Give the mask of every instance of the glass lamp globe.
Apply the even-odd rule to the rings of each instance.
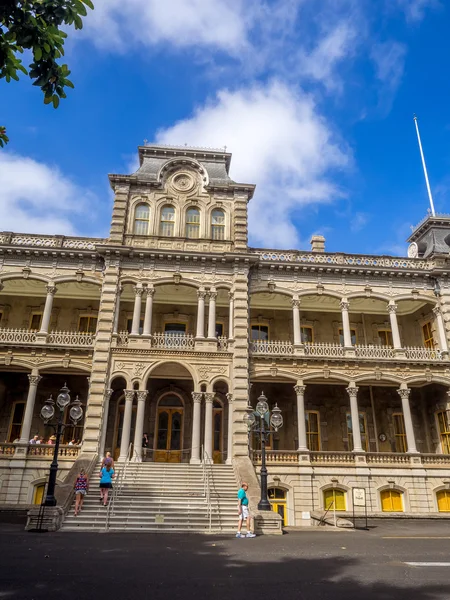
[[[253,410],[253,408],[249,405],[247,408],[247,412],[245,413],[243,418],[245,423],[246,423],[248,428],[251,429],[255,423],[256,419]]]
[[[281,412],[276,403],[273,409],[272,408],[272,413],[271,417],[270,422],[273,428],[277,431],[278,429],[282,427],[283,423],[283,418]]]
[[[262,391],[262,394],[259,396],[258,401],[256,408],[256,412],[262,417],[268,412],[269,408],[267,400],[267,399]]]
[[[54,416],[55,410],[54,406],[54,402],[51,396],[46,401],[41,410],[41,417],[44,421],[48,421]]]
[[[69,411],[70,419],[76,424],[83,416],[83,411],[81,407],[81,403],[78,397],[77,395],[77,397]]]
[[[69,390],[65,384],[61,389],[56,401],[59,408],[62,410],[70,403],[70,399]]]

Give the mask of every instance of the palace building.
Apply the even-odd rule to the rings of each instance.
[[[140,168],[132,175],[109,175],[115,197],[109,238],[99,239],[0,232],[0,510],[40,504],[53,452],[52,445],[29,443],[35,435],[47,441],[53,433],[39,416],[45,400],[67,383],[72,399],[80,397],[85,417],[75,427],[68,419],[59,453],[58,485],[63,489],[80,464],[93,464],[108,450],[120,464],[183,465],[197,474],[207,464],[234,474],[230,494],[234,498],[239,480],[249,479],[253,505],[259,494],[258,482],[261,453],[257,436],[250,435],[244,418],[263,391],[271,408],[277,403],[283,414],[284,426],[267,437],[268,498],[284,525],[307,525],[330,508],[345,516],[364,509],[354,506],[352,488],[364,489],[369,516],[403,515],[440,518],[450,513],[450,286],[450,217],[428,217],[411,232],[408,258],[326,252],[324,237],[313,235],[310,251],[250,248],[248,244],[247,207],[256,186],[233,181],[228,174],[232,155],[221,150],[147,145],[139,148]]]

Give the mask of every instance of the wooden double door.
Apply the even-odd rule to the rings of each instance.
[[[155,455],[155,462],[162,462],[177,463],[181,462],[182,454],[183,427],[184,421],[184,411],[183,407],[160,407],[158,408],[156,446]]]

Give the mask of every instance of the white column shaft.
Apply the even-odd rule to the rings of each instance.
[[[409,399],[410,389],[406,387],[401,387],[398,391],[401,398],[402,404],[402,409],[404,418],[405,428],[407,443],[407,453],[417,453],[416,443],[415,438],[412,418]]]
[[[53,299],[56,292],[56,287],[48,285],[47,288],[47,293],[44,310],[39,333],[47,334],[49,329],[50,322],[53,303]]]
[[[231,393],[227,394],[228,404],[228,426],[227,449],[227,455],[226,464],[232,464],[233,436],[233,397]]]
[[[196,464],[200,463],[200,447],[201,425],[201,401],[203,394],[200,392],[192,392],[193,402],[193,419],[192,438],[191,457],[190,461],[192,464]]]
[[[217,292],[211,292],[210,295],[209,302],[208,325],[208,339],[216,339],[216,300]]]
[[[348,348],[352,346],[351,334],[349,316],[349,305],[346,299],[343,299],[341,304],[342,323],[343,327],[344,347]]]
[[[435,314],[439,339],[439,344],[441,352],[448,352],[448,345],[443,316],[438,306],[433,311]]]
[[[205,393],[205,433],[204,442],[205,460],[212,462],[213,446],[213,403],[214,393]]]
[[[298,451],[307,451],[308,449],[307,443],[306,426],[305,412],[304,399],[304,395],[306,387],[302,385],[297,385],[294,387],[297,397],[297,410],[298,432]]]
[[[136,393],[132,390],[125,390],[125,398],[126,396],[125,405],[123,423],[121,440],[119,461],[125,461],[127,457],[130,441],[131,429],[132,413],[134,393]]]
[[[353,445],[353,452],[363,452],[361,436],[359,418],[359,411],[358,407],[357,396],[358,388],[351,386],[346,389],[350,397],[350,406],[352,427]]]
[[[137,405],[136,420],[134,440],[133,459],[138,462],[142,460],[142,443],[144,427],[145,406],[146,398],[149,392],[145,391],[136,391],[137,399]]]
[[[115,310],[114,318],[113,333],[116,334],[118,333],[119,320],[120,312],[121,291],[120,289],[119,289],[117,294]]]
[[[131,333],[135,335],[139,335],[140,323],[141,311],[142,297],[143,289],[141,288],[135,287],[135,299]]]
[[[144,319],[143,332],[144,335],[151,335],[152,321],[153,301],[154,289],[148,289],[147,294]]]
[[[293,311],[293,327],[294,341],[294,345],[301,345],[302,342],[301,337],[300,309],[299,300],[294,299],[292,303]]]
[[[198,291],[198,304],[197,317],[197,321],[196,338],[204,338],[204,332],[205,310],[205,291]]]
[[[20,439],[20,443],[27,443],[30,439],[31,428],[33,417],[38,384],[41,378],[37,370],[33,370],[28,376],[30,382],[29,387],[21,431]]]
[[[102,429],[100,441],[99,454],[102,458],[104,456],[105,450],[106,439],[109,413],[110,399],[113,392],[113,389],[108,389],[105,395],[104,400],[105,403],[102,418]]]
[[[388,305],[389,316],[390,320],[392,335],[394,349],[401,349],[402,347],[401,343],[399,330],[397,316],[396,312],[397,308],[396,304],[393,303]]]
[[[234,339],[234,297],[233,293],[230,293],[229,300],[230,298],[229,309],[229,339]]]

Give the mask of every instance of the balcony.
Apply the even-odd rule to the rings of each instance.
[[[388,346],[364,345],[356,345],[350,348],[344,348],[341,344],[327,343],[308,343],[295,347],[291,341],[260,341],[250,341],[250,351],[253,356],[288,356],[318,358],[333,358],[338,359],[347,358],[367,360],[384,360],[389,361],[393,359],[426,362],[440,362],[447,360],[447,356],[439,350],[422,347],[409,347],[397,349]]]
[[[25,329],[12,329],[0,328],[0,344],[15,346],[43,346],[79,348],[93,348],[95,340],[95,333],[90,333],[63,331],[53,331],[47,334],[41,335],[36,331]]]
[[[176,333],[166,334],[168,333],[155,333],[149,336],[134,336],[127,331],[121,331],[116,336],[116,346],[119,347],[147,347],[164,351],[184,351],[191,352],[196,350],[196,342],[195,338],[192,334]],[[215,349],[219,352],[227,352],[229,347],[229,339],[220,335],[214,343]]]
[[[51,460],[53,457],[54,449],[54,445],[40,444],[2,443],[4,444],[0,444],[0,460],[5,459],[12,458],[16,455],[22,457],[25,455],[27,459],[39,460]],[[81,447],[77,445],[60,445],[58,453],[58,460],[74,460],[79,456]]]
[[[372,468],[380,468],[384,467],[395,468],[402,468],[421,465],[425,468],[437,468],[450,469],[450,454],[419,454],[372,452],[359,453],[336,451],[314,451],[309,452],[291,451],[277,451],[267,450],[266,455],[266,461],[267,465],[290,466],[301,464],[309,461],[315,467],[345,467],[368,466]],[[252,456],[253,464],[261,464],[261,451],[253,451]]]

